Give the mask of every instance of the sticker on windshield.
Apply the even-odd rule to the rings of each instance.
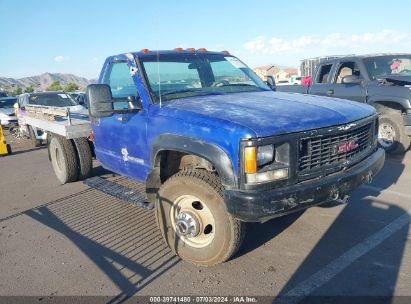
[[[231,63],[234,67],[239,68],[246,68],[246,67],[238,58],[232,57],[224,57],[227,61]]]
[[[60,96],[62,98],[67,98],[69,97],[65,94],[58,94],[58,96]]]

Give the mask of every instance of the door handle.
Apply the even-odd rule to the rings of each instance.
[[[334,90],[331,89],[327,91],[327,95],[330,96],[332,96],[334,94]]]
[[[123,116],[119,116],[118,115],[117,120],[123,122],[128,120],[128,118]]]

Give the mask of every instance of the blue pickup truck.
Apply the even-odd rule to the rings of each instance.
[[[295,94],[274,92],[240,60],[226,52],[210,52],[204,49],[178,49],[166,51],[152,51],[145,49],[138,52],[116,55],[106,59],[97,84],[89,85],[87,92],[95,156],[105,168],[145,184],[148,203],[155,207],[159,227],[166,242],[174,252],[184,259],[200,265],[214,265],[228,260],[239,248],[244,236],[246,222],[263,222],[273,218],[335,200],[345,200],[349,192],[365,182],[370,182],[384,164],[385,153],[377,145],[378,115],[373,107],[355,102]],[[62,183],[87,176],[81,168],[89,167],[89,157],[84,167],[84,143],[51,135],[49,145],[50,157],[57,175]]]

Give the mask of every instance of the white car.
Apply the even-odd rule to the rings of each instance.
[[[16,103],[17,99],[16,97],[1,97],[0,100],[0,125],[4,127],[11,127],[17,125],[17,118],[15,114],[15,109],[14,111],[13,105]]]
[[[290,84],[297,85],[301,85],[302,81],[302,77],[300,76],[299,76],[293,75],[295,76],[291,76],[290,80]]]

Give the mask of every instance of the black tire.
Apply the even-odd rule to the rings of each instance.
[[[403,123],[403,119],[402,115],[400,111],[388,109],[389,110],[382,110],[381,115],[379,119],[379,127],[378,140],[379,146],[383,148],[388,154],[398,154],[403,153],[409,148],[410,144],[410,137],[405,134],[405,128]],[[387,137],[387,136],[391,132],[392,140],[393,141],[385,140],[381,137],[383,136]]]
[[[11,155],[12,153],[12,149],[10,144],[6,144],[6,148],[7,148],[8,155]]]
[[[42,142],[42,140],[37,140],[35,134],[35,133],[32,127],[30,126],[28,126],[29,130],[30,140],[31,142],[33,147],[40,147]]]
[[[78,179],[81,180],[88,178],[92,170],[92,155],[90,147],[87,139],[85,138],[76,138],[78,139],[73,139],[73,141],[76,151],[78,166]]]
[[[236,253],[240,246],[244,238],[245,232],[245,224],[234,218],[228,213],[225,207],[223,196],[223,187],[218,177],[210,172],[199,170],[184,170],[174,175],[170,178],[160,187],[159,198],[156,203],[156,211],[157,221],[161,232],[166,242],[173,252],[185,260],[198,265],[209,266],[215,265],[226,261]],[[176,233],[175,226],[171,214],[176,202],[179,198],[186,196],[195,196],[199,201],[192,202],[205,204],[207,208],[212,214],[215,227],[211,227],[212,231],[217,231],[220,233],[215,233],[210,242],[200,248],[191,245]],[[209,225],[204,228],[204,224],[200,224],[200,234],[207,234],[206,230]]]
[[[66,139],[59,136],[52,136],[49,145],[49,151],[52,164],[57,178],[61,184],[65,184],[69,182],[73,182],[77,180],[78,176],[78,164],[75,149],[71,141]]]

